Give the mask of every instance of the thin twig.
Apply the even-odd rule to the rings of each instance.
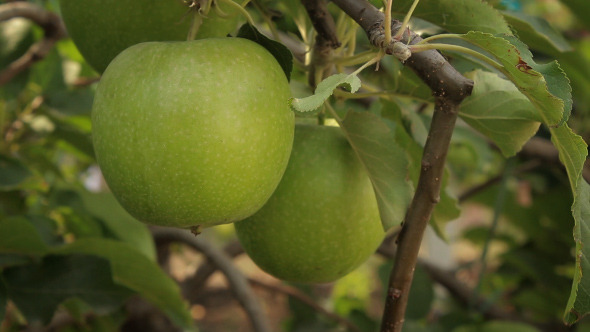
[[[248,278],[248,280],[252,285],[266,289],[271,291],[285,294],[294,298],[330,319],[346,327],[350,331],[360,332],[359,328],[347,319],[339,315],[329,311],[319,305],[310,297],[293,287],[280,284],[273,284],[265,283],[259,280]],[[186,298],[191,302],[195,299],[198,299],[208,278],[217,270],[217,266],[208,259],[200,265],[200,266],[192,277],[187,278],[182,287]],[[229,257],[234,258],[244,253],[243,246],[236,240],[230,242],[224,246],[223,250]]]
[[[225,275],[230,286],[239,303],[243,306],[251,321],[255,331],[260,332],[270,332],[271,330],[264,312],[256,296],[250,286],[246,278],[236,267],[228,256],[218,249],[202,238],[196,237],[189,232],[183,230],[170,228],[154,227],[152,230],[153,237],[158,244],[163,244],[175,242],[180,242],[200,252],[204,255]]]
[[[25,18],[31,20],[38,25],[44,30],[44,38],[32,45],[26,53],[8,65],[8,67],[0,72],[0,86],[4,85],[21,72],[32,66],[36,62],[46,57],[57,41],[63,38],[67,35],[66,30],[59,16],[37,5],[27,2],[13,2],[0,5],[0,22],[19,17]]]
[[[199,294],[203,289],[210,276],[217,271],[217,267],[210,259],[206,259],[199,267],[192,277],[186,279],[181,285],[185,298],[190,299],[195,299],[199,297]],[[223,247],[223,252],[232,259],[244,252],[243,248],[237,240],[233,240]]]
[[[249,278],[249,282],[253,285],[259,287],[275,292],[285,294],[301,302],[317,312],[345,327],[350,331],[357,332],[361,332],[361,330],[349,320],[337,314],[327,310],[318,304],[310,297],[296,288],[281,284],[272,284],[263,282],[255,279]]]

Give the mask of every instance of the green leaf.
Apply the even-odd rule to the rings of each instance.
[[[157,264],[128,244],[113,240],[98,238],[84,238],[63,247],[54,249],[52,253],[65,255],[76,254],[93,255],[107,259],[110,263],[113,279],[116,284],[127,287],[137,292],[144,298],[154,304],[166,314],[174,323],[187,330],[194,330],[192,319],[187,307],[182,299],[178,285],[160,269]]]
[[[375,191],[383,226],[385,230],[398,225],[402,222],[413,193],[413,189],[408,179],[408,164],[406,154],[396,142],[394,131],[374,113],[349,111],[341,123],[341,127],[352,147],[367,170]]]
[[[567,171],[574,198],[574,202],[572,206],[572,213],[575,221],[574,232],[576,266],[570,297],[567,304],[564,316],[564,321],[569,324],[573,324],[590,312],[590,190],[590,186],[581,175],[588,152],[587,144],[566,125],[556,128],[551,128],[552,141],[559,151],[559,156]]]
[[[97,314],[105,314],[121,306],[124,300],[132,294],[130,290],[113,283],[111,275],[111,269],[107,260],[94,256],[73,254],[65,256],[55,256],[51,255],[45,256],[40,263],[14,267],[4,270],[2,277],[5,283],[8,296],[16,305],[26,318],[29,323],[40,322],[44,325],[50,321],[58,305],[67,299],[75,297],[84,301],[92,307]]]
[[[504,17],[516,32],[519,38],[531,48],[553,55],[557,55],[563,52],[572,51],[572,48],[566,39],[544,19],[540,17],[528,15],[520,12],[506,11],[503,13]]]
[[[515,155],[522,147],[537,131],[542,120],[534,106],[510,81],[501,78],[493,73],[478,70],[467,75],[475,82],[472,94],[461,103],[460,115],[463,120],[474,128],[488,137],[497,145],[506,157]]]
[[[298,112],[309,112],[317,109],[329,98],[337,87],[341,85],[347,85],[351,93],[357,92],[361,85],[361,81],[356,75],[340,73],[328,77],[319,83],[313,95],[303,98],[293,98],[291,101],[291,107]]]
[[[465,33],[469,31],[480,31],[494,34],[499,33],[511,34],[511,30],[501,14],[495,9],[484,1],[478,0],[440,0],[436,1],[423,1],[419,3],[414,12],[413,16],[435,24],[453,33]],[[396,0],[394,6],[394,11],[398,17],[406,15],[414,0]]]
[[[156,251],[151,234],[145,224],[138,221],[126,212],[111,193],[93,193],[86,191],[80,191],[79,193],[88,212],[101,220],[106,228],[107,228],[119,239],[130,244],[135,248],[153,261],[156,259]]]
[[[254,41],[268,50],[275,58],[285,73],[288,81],[290,77],[293,65],[293,57],[289,49],[282,44],[267,37],[261,33],[253,26],[246,23],[238,31],[237,37],[248,39]]]
[[[40,256],[48,252],[49,248],[37,232],[36,228],[24,217],[14,217],[10,218],[0,218],[0,253],[7,254],[13,253],[27,255]]]
[[[571,90],[568,79],[563,71],[555,61],[545,64],[537,64],[532,60],[532,55],[526,46],[516,38],[507,35],[499,36],[478,32],[470,32],[462,36],[463,39],[481,48],[494,56],[503,67],[503,72],[533,104],[537,108],[544,123],[550,126],[560,126],[568,119],[572,107]]]
[[[0,154],[0,191],[7,191],[12,190],[17,188],[24,182],[32,175],[31,171],[22,163],[19,160]]]

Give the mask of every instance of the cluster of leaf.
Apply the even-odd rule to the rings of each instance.
[[[568,302],[547,296],[547,302],[567,307],[564,319],[567,323],[574,323],[587,313],[587,257],[589,253],[584,243],[589,241],[585,231],[590,220],[589,185],[581,176],[587,153],[587,143],[569,128],[570,124],[584,134],[584,126],[576,120],[586,118],[587,76],[583,74],[589,65],[588,56],[578,47],[584,45],[583,40],[567,40],[541,17],[529,15],[521,11],[506,11],[505,2],[457,1],[429,1],[420,3],[413,16],[420,19],[414,28],[430,34],[452,33],[443,43],[464,47],[489,58],[483,62],[481,56],[473,57],[473,52],[456,52],[457,48],[447,51],[441,46],[453,65],[475,82],[474,94],[461,104],[460,117],[469,126],[496,146],[504,157],[514,156],[533,135],[549,136],[567,170],[567,180],[561,184],[570,188],[574,198],[573,203],[568,195],[560,197],[571,209],[566,209],[567,215],[560,215],[560,226],[574,228],[575,255],[559,256],[563,260],[576,261],[576,267],[569,276],[573,281]],[[313,96],[293,99],[292,106],[300,112],[309,112],[318,108],[336,91],[338,97],[355,98],[338,90],[338,86],[344,85],[350,92],[383,97],[380,102],[373,102],[368,111],[354,112],[349,100],[340,107],[349,110],[339,123],[368,169],[378,196],[384,227],[389,228],[400,222],[399,213],[405,210],[407,184],[399,174],[404,174],[407,167],[414,184],[420,165],[419,160],[428,122],[413,113],[422,102],[427,108],[433,101],[427,88],[410,70],[384,59],[381,63],[380,73],[342,73],[329,77],[318,85]],[[474,132],[460,126],[456,132],[450,155],[450,169],[454,170],[453,183],[465,186],[474,185],[475,175],[486,174],[476,169],[483,167],[490,171],[496,170],[493,163],[498,155],[490,150]],[[435,212],[432,225],[441,233],[445,223],[456,217],[452,210],[456,202],[443,191],[443,197]],[[413,0],[395,1],[394,10],[401,19],[409,9]],[[400,150],[406,154],[409,164],[392,162]],[[587,8],[582,2],[564,1],[564,4],[576,9]],[[573,105],[571,84],[574,88],[575,103],[574,116],[568,124]],[[361,83],[366,85],[372,84],[374,89],[368,94],[362,88]],[[542,247],[533,247],[528,249],[543,254]],[[532,232],[524,235],[533,238],[542,236]],[[379,128],[388,128],[386,136]],[[569,223],[572,213],[575,224]],[[462,173],[466,168],[470,175]],[[551,270],[552,276],[558,272]]]
[[[436,206],[431,225],[444,237],[446,224],[460,215],[456,198],[450,192],[476,185],[501,170],[503,158],[515,155],[532,136],[551,137],[568,172],[550,168],[520,179],[535,184],[530,205],[518,204],[515,182],[492,187],[469,200],[491,208],[501,221],[491,243],[504,248],[483,278],[477,293],[488,301],[482,305],[507,308],[530,321],[547,324],[558,320],[567,304],[566,321],[572,323],[589,311],[588,247],[589,235],[585,232],[590,221],[589,188],[581,176],[587,148],[583,140],[569,129],[568,124],[584,137],[590,137],[590,124],[587,110],[590,105],[590,41],[575,37],[567,40],[541,17],[507,10],[506,1],[452,0],[444,1],[422,1],[415,11],[415,28],[432,35],[447,31],[461,36],[444,41],[488,54],[503,70],[462,53],[445,52],[455,67],[475,81],[474,94],[463,102],[449,155],[449,166],[440,203]],[[107,324],[106,331],[119,325],[125,316],[121,304],[136,292],[162,309],[176,324],[190,329],[192,321],[182,302],[176,285],[158,268],[149,231],[126,214],[109,193],[91,193],[84,187],[90,183],[94,162],[90,133],[89,114],[93,96],[93,86],[74,86],[72,78],[95,76],[69,41],[63,41],[44,59],[0,89],[0,319],[14,320],[13,326],[26,322],[47,324],[60,304],[83,324],[90,324],[85,313],[111,314],[91,324]],[[341,83],[359,95],[365,93],[370,105],[360,103],[339,89],[330,100],[341,119],[340,125],[367,168],[375,186],[385,228],[397,226],[402,219],[420,170],[420,160],[430,121],[433,99],[429,90],[411,70],[389,56],[383,59],[377,72],[366,70],[359,77],[343,72],[320,84],[311,98],[294,99],[293,105],[303,112],[318,108]],[[478,306],[467,309],[452,297],[439,304],[427,273],[418,269],[408,311],[407,331],[530,331],[535,329],[519,323],[486,322]],[[337,283],[330,301],[336,311],[367,331],[376,330],[380,313],[369,312],[372,274],[361,270]],[[274,27],[299,39],[310,40],[312,28],[300,1],[262,1],[256,4],[283,14],[273,18]],[[0,24],[0,68],[4,68],[42,35],[41,30],[21,20],[22,28]],[[335,326],[293,300],[291,307],[293,315],[284,328],[291,331],[329,330]],[[354,30],[355,23],[331,6],[340,28],[356,39],[358,52],[369,49],[365,35]],[[560,0],[580,16],[576,32],[590,28],[583,14],[590,12],[590,5],[584,0]],[[490,246],[488,227],[476,227],[464,233],[463,238],[483,247]],[[297,63],[291,77],[298,98],[307,95],[305,68]],[[395,15],[403,18],[413,0],[394,0]],[[501,210],[494,207],[502,190],[508,191]],[[378,270],[383,283],[391,266],[385,265]],[[23,317],[15,315],[8,303],[16,305]],[[376,87],[379,93],[370,94],[369,86]],[[468,264],[458,271],[472,271]],[[500,152],[489,147],[492,141]]]
[[[73,319],[72,323],[86,330],[115,330],[125,321],[126,315],[123,304],[136,293],[153,303],[169,316],[174,323],[187,329],[192,328],[192,320],[180,295],[177,284],[160,269],[155,258],[155,249],[149,230],[125,212],[109,192],[91,192],[86,188],[99,187],[90,134],[90,112],[94,91],[92,85],[75,85],[71,78],[97,76],[80,57],[70,40],[60,41],[47,57],[0,88],[0,246],[0,319],[6,329],[17,329],[25,324],[42,326],[49,324],[57,309],[67,311]],[[0,68],[4,67],[24,53],[32,43],[42,35],[42,31],[26,20],[16,19],[0,23]]]

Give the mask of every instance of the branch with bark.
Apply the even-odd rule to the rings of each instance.
[[[433,209],[440,199],[440,192],[446,157],[458,113],[458,108],[463,99],[470,95],[473,87],[473,81],[463,77],[436,49],[412,54],[405,63],[430,87],[435,98],[435,109],[428,137],[424,149],[421,165],[421,171],[415,194],[407,212],[402,229],[398,237],[398,253],[395,257],[393,269],[391,273],[382,321],[381,331],[401,331],[403,324],[408,297],[419,250],[425,229],[431,217]],[[374,36],[382,36],[384,24],[391,24],[392,33],[396,33],[403,24],[396,20],[384,23],[385,15],[366,0],[334,0],[333,2],[357,22],[365,31],[371,42],[379,44],[375,47],[382,47],[393,44],[393,40],[384,42]],[[415,44],[422,40],[414,31],[402,34],[401,43]],[[386,51],[391,54],[390,48],[385,47]]]
[[[39,6],[28,2],[12,2],[0,5],[0,22],[19,17],[29,19],[42,28],[44,32],[44,37],[30,47],[26,53],[10,64],[5,69],[0,72],[0,86],[4,85],[17,75],[31,66],[38,61],[46,57],[57,41],[67,36],[65,27],[60,17],[54,13],[50,12]]]

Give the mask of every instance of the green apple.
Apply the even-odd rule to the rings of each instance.
[[[208,226],[242,220],[255,212],[265,203],[277,186],[286,167],[292,146],[294,126],[294,115],[287,104],[291,94],[286,76],[277,61],[266,49],[251,41],[239,38],[213,38],[188,42],[148,42],[135,45],[127,49],[114,59],[103,75],[96,92],[92,113],[92,132],[97,161],[111,190],[125,209],[138,220],[153,224],[179,227]]]
[[[191,26],[193,12],[189,13],[189,7],[180,0],[59,0],[61,13],[69,34],[81,53],[90,65],[101,74],[114,57],[129,46],[142,42],[153,41],[179,41],[186,40]],[[220,9],[230,17],[220,17],[215,10],[210,10],[199,30],[197,38],[224,37],[236,28],[238,15],[231,7],[220,3]]]
[[[365,170],[339,128],[335,127],[297,124],[291,157],[284,175],[278,187],[265,206],[250,218],[234,223],[238,238],[246,252],[259,267],[277,278],[293,282],[318,283],[334,281],[355,269],[372,254],[383,240],[384,234],[373,189]]]

